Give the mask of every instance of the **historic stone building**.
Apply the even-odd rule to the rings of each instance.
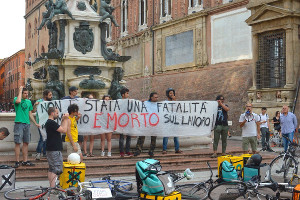
[[[253,81],[252,86],[248,92],[249,98],[257,108],[265,106],[270,108],[271,113],[275,113],[276,110],[281,110],[283,105],[287,105],[299,115],[299,105],[296,110],[296,97],[298,95],[297,84],[299,88],[299,69],[300,59],[299,55],[300,51],[299,35],[300,19],[300,2],[293,0],[271,0],[257,1],[251,0],[247,6],[248,9],[251,10],[251,15],[246,21],[252,28],[253,60],[253,65],[252,69],[253,73]]]
[[[0,99],[1,107],[4,106],[4,109],[7,110],[11,109],[12,107],[13,98],[18,95],[19,87],[25,85],[25,51],[26,50],[22,49],[11,56],[2,60],[0,63],[0,95]]]
[[[110,24],[106,34],[108,44],[121,55],[133,57],[128,61],[124,63],[126,85],[130,90],[131,98],[146,99],[151,91],[158,91],[161,100],[165,100],[165,90],[170,87],[175,88],[177,100],[214,100],[218,94],[223,94],[230,108],[229,119],[232,123],[231,132],[239,132],[238,116],[244,111],[244,105],[248,100],[254,103],[255,112],[259,112],[262,106],[268,107],[270,116],[284,104],[288,104],[292,109],[298,80],[299,56],[299,35],[298,31],[299,11],[299,2],[292,0],[135,0],[112,0],[111,4],[115,7],[114,15],[120,27],[116,27]],[[47,52],[48,34],[45,28],[40,31],[35,30],[42,20],[42,14],[45,10],[44,4],[47,0],[26,0],[26,42],[25,59],[29,64],[27,75],[32,76],[32,69],[30,65],[43,52]],[[97,0],[99,9],[101,0]]]
[[[199,0],[179,1],[169,0],[142,0],[136,1],[124,0],[120,1],[114,0],[112,2],[116,9],[114,13],[120,26],[109,31],[112,45],[121,55],[131,55],[132,59],[124,63],[125,76],[133,98],[146,99],[151,91],[159,91],[160,101],[165,99],[165,90],[170,87],[176,89],[177,100],[214,100],[218,94],[223,94],[227,102],[232,109],[229,115],[233,125],[232,132],[239,131],[238,124],[238,117],[244,110],[243,106],[248,99],[247,91],[252,85],[252,55],[251,28],[245,21],[251,16],[251,11],[246,8],[249,1],[245,0],[224,1]]]

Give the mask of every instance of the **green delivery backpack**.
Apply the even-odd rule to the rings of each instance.
[[[175,189],[172,177],[166,172],[161,172],[161,166],[159,161],[152,159],[145,159],[147,160],[137,162],[136,165],[136,173],[137,189],[139,193],[145,193],[150,195],[163,196],[167,195],[173,192]]]
[[[237,180],[238,178],[238,174],[235,168],[231,163],[227,161],[223,161],[220,166],[219,170],[220,170],[221,177],[223,180],[224,181],[228,181]]]

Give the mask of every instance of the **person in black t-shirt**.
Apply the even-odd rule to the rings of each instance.
[[[228,113],[229,109],[228,105],[224,104],[224,100],[225,100],[223,95],[218,95],[216,98],[216,99],[218,103],[218,110],[217,117],[214,130],[213,152],[213,153],[211,157],[213,158],[217,157],[217,153],[218,143],[221,136],[222,144],[222,155],[225,155],[227,143],[228,125],[228,116],[227,111]]]
[[[61,133],[66,133],[67,131],[67,124],[68,114],[64,114],[62,118],[62,120],[61,127],[55,120],[58,118],[59,114],[59,110],[53,107],[48,108],[48,115],[49,117],[45,125],[47,135],[46,146],[46,150],[47,158],[49,166],[48,177],[50,185],[50,187],[55,187],[55,182],[57,178],[57,176],[61,174],[63,169],[63,159],[61,151],[63,150],[62,140],[61,137]]]

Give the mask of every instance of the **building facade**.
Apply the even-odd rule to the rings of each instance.
[[[151,91],[158,91],[161,100],[165,99],[165,90],[170,87],[175,88],[177,100],[214,100],[218,94],[223,94],[230,108],[229,119],[232,123],[231,132],[240,132],[238,120],[239,115],[244,111],[246,102],[251,101],[254,105],[254,111],[258,113],[263,106],[268,108],[270,116],[285,104],[295,108],[293,100],[297,93],[296,88],[299,75],[299,55],[298,13],[300,9],[298,1],[292,0],[135,0],[112,0],[111,5],[115,8],[114,14],[119,27],[109,24],[106,34],[108,45],[121,55],[126,56],[132,56],[130,60],[124,63],[126,85],[130,90],[131,98],[140,99],[146,99]],[[25,59],[29,64],[47,50],[48,40],[48,34],[45,27],[40,31],[36,31],[36,27],[41,23],[45,0],[28,0],[26,4],[26,42]],[[26,75],[32,77],[32,70],[29,65]],[[271,54],[272,60],[266,60]],[[97,0],[99,9],[101,1]]]
[[[151,91],[158,91],[161,100],[166,99],[165,90],[170,87],[176,89],[177,100],[214,100],[218,94],[223,94],[231,109],[229,119],[232,123],[231,132],[239,132],[238,116],[244,111],[244,105],[248,99],[247,91],[251,86],[253,77],[252,72],[252,51],[251,28],[245,21],[251,16],[251,11],[247,9],[248,0],[220,0],[216,1],[206,0],[190,0],[186,1],[180,0],[143,0],[135,1],[125,0],[119,1],[113,0],[112,4],[116,9],[114,14],[121,27],[111,27],[110,43],[121,55],[132,56],[131,60],[124,63],[125,74],[127,85],[130,89],[133,98],[140,99],[146,99]]]
[[[251,10],[251,15],[247,20],[248,25],[252,27],[253,61],[252,71],[254,72],[252,87],[248,90],[249,100],[253,103],[255,107],[269,107],[272,113],[274,113],[278,110],[280,111],[283,105],[287,105],[299,116],[299,107],[296,108],[297,102],[296,104],[298,94],[297,85],[299,88],[299,68],[300,60],[299,56],[300,50],[299,38],[300,16],[300,1],[281,0],[273,1],[268,0],[260,1],[251,0],[247,6],[248,9]]]
[[[3,59],[0,65],[0,75],[1,73],[0,82],[1,86],[0,93],[0,98],[3,111],[4,110],[8,111],[13,108],[12,107],[13,98],[18,95],[19,87],[25,85],[25,51],[24,49],[17,52],[11,56],[7,58]]]

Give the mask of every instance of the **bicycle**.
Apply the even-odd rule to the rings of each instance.
[[[110,175],[104,177],[97,181],[82,182],[78,182],[78,192],[84,196],[86,200],[99,199],[133,199],[133,198],[137,199],[138,195],[134,192],[132,192],[134,187],[132,182],[121,180],[113,180]],[[120,192],[118,191],[126,191],[126,194]]]
[[[199,199],[199,196],[196,196],[200,193],[196,191],[203,189],[201,183],[199,183],[200,189],[196,190],[195,191],[193,195],[192,195],[191,191],[193,185],[196,189],[196,184],[194,184],[178,185],[177,187],[175,183],[185,178],[190,179],[195,175],[189,170],[191,169],[186,169],[183,174],[181,173],[176,173],[168,171],[164,172],[165,174],[169,174],[169,176],[174,184],[175,184],[175,191],[180,192],[182,196],[182,199]],[[120,193],[126,195],[124,196],[129,195],[135,199],[139,199],[140,195],[139,191],[137,188],[137,192],[129,191],[125,191],[123,188],[116,185],[115,186],[115,190]],[[189,186],[189,190],[187,192],[183,186],[187,186],[187,185]],[[178,191],[179,188],[180,190],[180,186],[182,186],[181,191]],[[205,190],[206,194],[209,192]]]
[[[283,135],[281,136],[285,138],[289,141],[289,145],[287,151],[278,156],[271,161],[270,165],[270,169],[272,181],[277,182],[283,177],[285,183],[289,182],[294,174],[297,174],[298,170],[298,161],[294,158],[296,155],[296,151],[298,147],[299,149],[299,145],[293,142],[291,142],[289,138]]]
[[[279,132],[276,130],[274,130],[274,131],[270,133],[269,146],[272,147],[277,147],[275,146],[281,147],[282,145],[282,137],[281,137]]]
[[[273,182],[263,183],[259,181],[259,176],[254,176],[251,180],[245,183],[245,182],[237,180],[235,180],[228,182],[224,182],[215,186],[211,188],[208,195],[209,199],[214,200],[218,200],[216,199],[223,200],[228,199],[232,200],[237,199],[240,197],[250,200],[256,199],[260,200],[262,199],[271,200],[275,200],[280,199],[280,194],[279,192],[275,193],[279,187],[279,185],[283,188],[288,188],[290,184],[284,183],[279,183]]]
[[[54,198],[55,195],[59,200],[81,200],[81,197],[72,190],[65,190],[55,187],[54,188],[48,187],[23,187],[25,188],[20,188],[14,189],[7,191],[4,195],[5,198],[9,200],[24,200],[45,199],[42,197],[46,197],[46,199],[50,200]]]
[[[175,185],[175,190],[181,193],[183,199],[199,200],[203,200],[207,198],[208,196],[209,189],[212,187],[214,182],[212,178],[213,176],[213,172],[209,163],[208,161],[207,164],[210,171],[210,178],[207,180],[203,182],[196,183],[192,183],[179,185]]]

